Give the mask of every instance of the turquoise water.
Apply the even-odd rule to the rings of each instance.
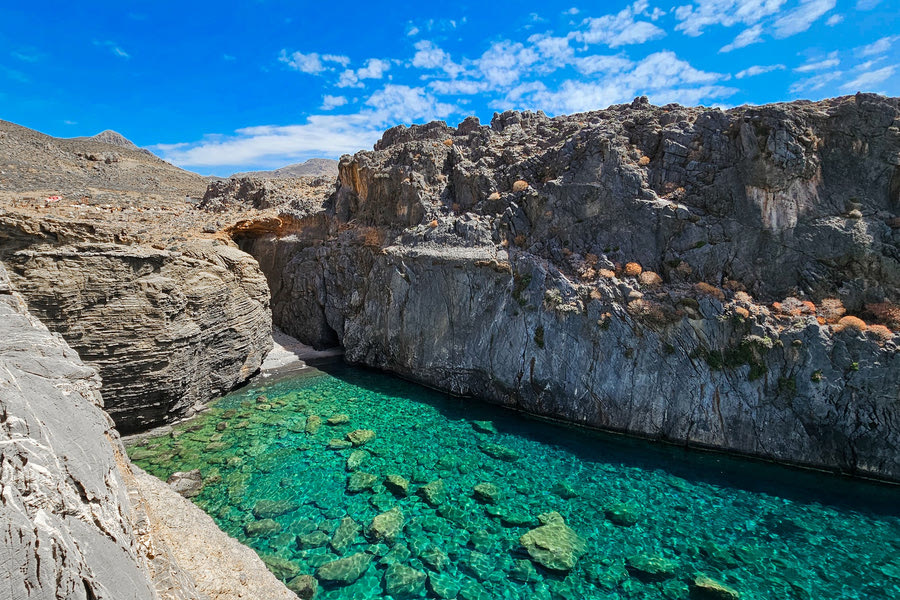
[[[178,427],[173,434],[144,440],[128,449],[135,463],[164,480],[173,472],[200,469],[205,485],[193,500],[212,516],[224,531],[255,549],[279,577],[297,588],[304,574],[318,576],[320,599],[352,599],[404,597],[611,599],[628,598],[855,599],[900,598],[900,488],[881,486],[548,424],[468,400],[452,398],[387,375],[335,365],[260,386],[245,388],[218,401],[202,416]],[[371,429],[375,437],[349,436],[362,445],[346,447],[349,432]]]

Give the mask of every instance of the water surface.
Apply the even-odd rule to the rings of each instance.
[[[319,599],[350,599],[409,597],[609,599],[631,598],[852,599],[900,599],[900,489],[533,421],[474,401],[453,398],[383,374],[336,365],[260,386],[245,388],[218,401],[200,417],[177,427],[173,434],[147,439],[128,449],[134,462],[163,480],[176,471],[200,469],[205,485],[193,500],[210,514],[224,531],[255,549],[280,578],[297,586],[303,574],[320,575]],[[550,559],[534,559],[522,544],[521,537],[545,523],[558,523],[556,511],[566,525],[542,531],[554,546]],[[363,445],[346,447],[350,431],[373,430],[375,438],[352,437]],[[402,512],[402,529],[384,536],[398,518]],[[369,528],[375,516],[386,513],[374,530]],[[326,582],[327,576],[354,580]]]

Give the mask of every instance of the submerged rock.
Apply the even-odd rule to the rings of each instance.
[[[427,589],[436,597],[442,599],[449,599],[456,598],[460,591],[460,586],[459,582],[449,575],[440,573],[429,573],[427,581]]]
[[[692,600],[740,600],[740,594],[735,590],[707,576],[700,575],[691,582],[690,591]]]
[[[608,506],[604,512],[607,519],[619,526],[628,527],[635,525],[638,521],[638,515],[636,510],[628,504],[620,503],[615,503]]]
[[[496,504],[499,502],[501,495],[500,489],[495,485],[491,483],[479,483],[474,486],[474,495],[476,499],[482,502],[492,504]]]
[[[437,479],[419,488],[417,494],[423,498],[427,503],[433,507],[439,506],[445,502],[446,498],[445,482],[441,479]]]
[[[358,553],[347,557],[328,562],[320,566],[316,571],[316,578],[320,581],[326,582],[338,585],[346,585],[352,583],[361,577],[368,567],[372,560],[372,556],[365,553]]]
[[[385,479],[385,485],[388,490],[396,496],[401,497],[407,497],[409,490],[409,481],[401,476],[394,474],[389,474]]]
[[[322,420],[320,416],[316,415],[311,415],[306,419],[305,432],[308,434],[313,435],[317,433],[320,429],[322,425]]]
[[[327,424],[333,426],[345,424],[349,423],[350,419],[349,415],[345,414],[338,414],[332,416],[327,419]]]
[[[354,450],[348,457],[346,463],[346,471],[354,471],[358,469],[369,455],[365,450]]]
[[[376,475],[360,471],[355,471],[349,476],[347,486],[347,491],[353,493],[361,492],[367,490],[371,490],[378,480]]]
[[[186,498],[192,498],[197,496],[201,492],[203,485],[203,481],[201,473],[199,469],[195,469],[187,472],[175,472],[168,478],[167,483],[177,492]]]
[[[343,450],[352,447],[352,443],[348,441],[337,438],[331,438],[327,444],[327,448],[331,450]]]
[[[657,556],[645,555],[637,555],[628,558],[626,561],[627,568],[630,573],[637,578],[643,581],[660,581],[674,577],[676,573],[677,564],[672,560]]]
[[[349,545],[353,543],[357,537],[361,529],[358,523],[350,517],[344,517],[335,531],[331,539],[330,544],[331,548],[339,554],[343,553]]]
[[[434,571],[443,571],[450,563],[450,558],[445,553],[435,546],[432,546],[424,551],[419,557],[422,562]]]
[[[519,542],[526,549],[533,560],[548,569],[560,571],[567,571],[572,569],[578,560],[587,550],[586,541],[565,524],[563,517],[557,513],[549,513],[541,516],[542,525],[528,532],[520,537]]]
[[[288,589],[295,593],[301,600],[312,600],[316,595],[318,591],[318,582],[312,575],[300,575],[287,582]]]
[[[280,531],[281,527],[280,523],[270,518],[250,522],[244,525],[244,532],[249,537],[264,537],[272,535]]]
[[[403,528],[405,521],[404,515],[399,508],[396,507],[388,511],[380,514],[374,517],[367,530],[367,535],[371,541],[376,542],[383,541],[392,544]]]
[[[294,578],[299,573],[300,568],[297,564],[278,556],[265,554],[260,556],[268,569],[277,577],[282,580]]]
[[[474,430],[481,433],[492,434],[497,434],[498,432],[494,425],[492,421],[480,421],[476,420],[471,422]]]
[[[396,598],[409,598],[417,596],[424,590],[427,574],[422,572],[398,563],[393,563],[386,569],[384,577],[385,591],[390,595]]]
[[[274,518],[294,511],[300,506],[292,500],[272,500],[264,499],[258,501],[253,508],[253,515],[258,519]]]
[[[482,452],[494,458],[508,462],[513,462],[518,460],[522,457],[518,452],[502,445],[491,443],[483,443],[478,446]]]
[[[347,440],[351,442],[353,446],[359,447],[364,445],[375,439],[376,435],[375,431],[367,429],[357,429],[347,434]]]

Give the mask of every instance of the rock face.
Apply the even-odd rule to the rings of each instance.
[[[107,409],[121,432],[139,430],[189,414],[195,406],[229,390],[255,372],[272,346],[266,283],[252,258],[232,247],[201,240],[183,243],[178,249],[160,250],[149,246],[83,242],[67,243],[66,232],[49,232],[31,223],[0,216],[0,258],[7,266],[14,285],[27,300],[31,311],[52,330],[60,333],[88,363],[100,369]]]
[[[823,309],[827,298],[839,298],[849,312],[871,319],[866,306],[900,303],[900,220],[900,100],[864,95],[819,102],[718,110],[651,106],[642,100],[598,112],[550,119],[541,114],[504,112],[487,127],[470,118],[454,129],[440,123],[388,130],[374,150],[341,159],[339,187],[322,214],[300,218],[289,235],[246,226],[241,246],[257,258],[271,285],[273,321],[288,333],[318,347],[341,342],[349,361],[386,369],[439,388],[591,426],[861,474],[900,479],[900,370],[895,333],[841,325]]]
[[[137,520],[117,463],[127,459],[109,418],[102,412],[97,371],[85,365],[60,337],[52,334],[27,311],[23,298],[12,291],[5,270],[0,266],[0,449],[0,564],[5,565],[0,576],[0,586],[9,600],[32,598],[139,599],[157,598],[150,565],[137,537]]]

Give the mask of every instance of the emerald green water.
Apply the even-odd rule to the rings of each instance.
[[[455,399],[383,374],[331,365],[266,385],[242,389],[218,401],[203,416],[177,427],[173,434],[147,439],[128,449],[134,462],[164,480],[173,472],[200,469],[205,485],[193,500],[212,516],[224,531],[255,549],[286,583],[303,574],[320,575],[319,599],[349,599],[404,597],[618,599],[739,598],[744,599],[900,599],[900,489],[865,483],[538,422],[470,400]],[[540,525],[538,516],[556,510],[585,545],[565,546],[565,528],[544,529],[556,551],[552,571],[531,558],[519,538]],[[368,529],[375,517],[396,507],[403,515],[402,528],[392,540]],[[350,556],[362,574],[352,583],[326,581],[333,560]],[[376,437],[358,447],[331,449],[355,429],[374,430]],[[384,481],[389,474],[409,480],[408,496]],[[307,433],[307,420],[314,414],[324,421],[316,433]],[[444,483],[425,488],[434,492],[430,504],[419,490],[439,479]],[[329,425],[325,420],[338,414],[350,417],[347,423]],[[482,497],[475,497],[474,486],[491,482],[497,490],[482,486]],[[343,576],[355,565],[337,564]],[[348,483],[368,488],[351,494]],[[349,456],[362,461],[350,472]],[[717,584],[695,582],[704,575]]]

